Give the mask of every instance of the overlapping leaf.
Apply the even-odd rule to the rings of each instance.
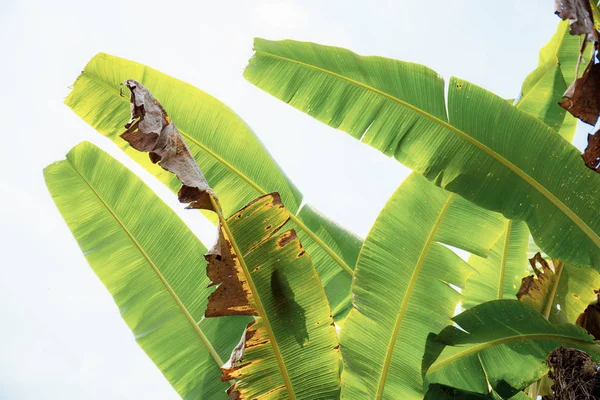
[[[452,78],[449,86],[447,115],[444,97],[444,81],[433,71],[420,65],[377,57],[362,57],[344,49],[290,41],[272,42],[256,38],[255,54],[245,72],[246,78],[259,87],[297,108],[334,127],[342,130],[402,162],[441,186],[485,208],[500,212],[510,219],[525,220],[538,245],[549,255],[579,265],[600,266],[600,211],[597,199],[600,192],[600,177],[582,165],[579,152],[545,124],[494,95],[463,80]],[[567,170],[569,179],[563,179]]]
[[[547,321],[539,312],[516,300],[496,300],[473,307],[453,318],[454,323],[459,326],[448,325],[438,336],[433,334],[428,338],[427,347],[423,361],[423,372],[427,385],[433,383],[443,384],[463,390],[479,393],[488,393],[488,382],[496,392],[504,398],[512,396],[547,373],[546,358],[551,351],[559,346],[580,348],[595,358],[600,357],[600,346],[594,343],[594,339],[579,327],[570,324],[554,325]]]
[[[220,382],[220,368],[239,339],[239,334],[249,320],[243,317],[208,319],[203,318],[209,292],[203,256],[206,249],[174,212],[137,177],[119,163],[90,143],[84,142],[69,152],[66,160],[51,165],[44,170],[46,182],[55,202],[94,271],[110,292],[119,308],[123,318],[131,329],[140,345],[182,397],[188,399],[208,398],[213,399],[225,398],[226,385]]]
[[[467,280],[463,293],[464,299],[462,303],[463,309],[467,309],[487,301],[507,298],[516,299],[516,294],[520,286],[522,278],[528,274],[527,263],[527,249],[529,233],[525,224],[521,221],[515,221],[509,220],[502,235],[490,252],[487,258],[475,255],[470,256],[468,263],[476,269],[477,273],[471,274]]]
[[[539,66],[529,74],[523,83],[521,96],[515,104],[522,110],[536,117],[555,130],[568,141],[572,140],[576,129],[577,119],[567,112],[558,104],[567,88],[575,79],[575,71],[584,36],[574,36],[569,33],[569,21],[560,21],[557,30],[549,42],[541,50],[539,56]],[[582,65],[585,65],[586,61],[590,59],[593,46],[589,46],[585,54],[587,60],[583,60]],[[584,68],[580,68],[579,74],[580,76]]]
[[[504,229],[504,219],[499,215],[473,206],[461,197],[438,188],[420,175],[412,174],[402,184],[385,206],[366,239],[359,257],[352,289],[354,309],[349,314],[342,329],[340,341],[344,363],[342,378],[342,398],[395,399],[423,399],[423,387],[420,373],[421,361],[428,332],[439,330],[448,323],[460,296],[449,284],[462,287],[467,276],[473,269],[442,243],[477,253],[492,246]]]
[[[301,207],[302,196],[277,165],[250,129],[232,110],[216,99],[190,85],[138,63],[101,53],[91,60],[77,80],[66,102],[77,114],[101,133],[111,139],[136,161],[156,176],[173,190],[178,190],[179,185],[175,177],[150,162],[147,157],[130,148],[127,143],[118,137],[129,118],[128,96],[120,94],[120,83],[128,79],[135,79],[145,85],[162,104],[177,125],[191,152],[213,189],[220,195],[224,213],[228,215],[260,195],[277,191],[290,213],[292,221],[303,244],[311,255],[337,317],[343,317],[349,308],[349,289],[352,271],[361,243],[357,237],[308,206]]]
[[[208,307],[212,315],[228,315],[232,313],[260,316],[259,320],[248,325],[239,347],[235,349],[224,371],[224,379],[237,381],[229,390],[230,397],[237,399],[265,399],[278,398],[301,399],[336,399],[339,395],[339,353],[335,328],[324,290],[309,256],[292,230],[281,233],[290,216],[277,195],[270,194],[261,197],[220,223],[222,231],[219,256],[210,254],[208,272],[219,287],[210,298]],[[232,296],[239,292],[241,296]]]

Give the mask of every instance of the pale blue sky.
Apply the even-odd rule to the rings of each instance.
[[[69,87],[91,57],[101,51],[138,61],[195,85],[227,103],[246,120],[303,193],[308,203],[364,237],[382,206],[408,172],[406,168],[345,134],[327,127],[267,95],[244,80],[241,74],[252,51],[252,37],[305,40],[346,47],[365,55],[378,55],[426,64],[446,78],[454,74],[510,99],[518,95],[522,79],[536,66],[538,49],[550,38],[559,20],[553,14],[553,0],[512,0],[493,2],[479,0],[381,1],[155,1],[135,2],[106,0],[100,2],[3,0],[0,4],[0,75],[4,79],[0,99],[3,145],[0,160],[0,251],[0,399],[172,399],[179,398],[133,339],[110,296],[88,266],[46,190],[42,176],[43,167],[60,158],[79,141],[91,140],[124,162],[128,162],[118,149],[92,130],[62,103]],[[132,168],[162,194],[208,245],[215,234],[198,213],[184,212],[171,194],[133,164]],[[585,129],[575,138],[580,147],[585,140]]]

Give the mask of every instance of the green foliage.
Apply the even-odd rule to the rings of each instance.
[[[600,359],[600,346],[594,343],[594,338],[581,328],[570,324],[554,325],[549,322],[538,312],[516,300],[496,300],[476,306],[456,316],[452,319],[457,326],[451,325],[445,328],[437,335],[431,334],[427,342],[427,346],[423,360],[423,372],[426,384],[439,383],[460,389],[480,393],[488,393],[488,382],[500,396],[510,397],[547,374],[546,358],[551,351],[559,346],[574,347],[586,351],[596,359]]]
[[[440,331],[447,323],[461,297],[449,284],[463,288],[467,276],[473,271],[468,264],[443,245],[450,243],[470,252],[491,247],[504,227],[504,220],[498,215],[490,212],[472,213],[465,200],[456,195],[437,188],[420,175],[411,174],[392,196],[380,214],[365,241],[356,267],[352,289],[355,307],[347,317],[340,340],[345,367],[342,376],[342,398],[388,398],[417,399],[423,397],[423,386],[420,374],[421,360],[428,331]],[[468,240],[456,240],[456,232],[469,232]],[[427,313],[422,311],[426,303]]]
[[[173,191],[179,190],[179,180],[119,138],[130,112],[128,94],[119,92],[125,79],[136,79],[149,89],[179,129],[193,157],[218,197],[210,197],[217,216],[205,214],[219,225],[219,255],[212,250],[204,261],[207,249],[184,224],[138,177],[93,145],[84,142],[70,151],[66,159],[44,169],[49,191],[90,264],[110,292],[137,341],[184,399],[248,398],[271,399],[527,399],[523,390],[548,372],[544,359],[557,345],[580,348],[599,359],[600,349],[586,332],[573,324],[600,286],[600,240],[599,175],[587,169],[571,144],[576,120],[555,104],[573,79],[581,38],[568,35],[568,22],[563,22],[540,54],[539,66],[527,77],[515,105],[463,80],[451,78],[446,98],[443,79],[422,65],[376,57],[363,57],[344,49],[308,43],[257,39],[245,77],[260,88],[325,123],[346,132],[416,170],[388,200],[364,242],[302,201],[302,195],[239,116],[218,100],[192,86],[143,65],[106,54],[94,56],[77,80],[65,104]],[[532,274],[526,263],[530,230],[537,246],[564,265],[557,273],[550,270],[542,288],[525,304],[514,299],[523,277]],[[467,263],[447,246],[471,253]],[[333,320],[341,329],[339,347]],[[219,311],[205,317],[206,308]]]
[[[224,398],[225,384],[220,381],[220,367],[238,341],[240,333],[248,321],[247,317],[231,317],[220,319],[207,319],[203,317],[208,295],[213,291],[208,286],[203,257],[206,248],[168,206],[132,172],[90,143],[84,142],[72,149],[65,160],[50,165],[44,171],[46,182],[56,204],[95,273],[111,293],[123,317],[140,345],[183,398]]]
[[[363,57],[344,49],[286,40],[277,42],[255,39],[255,53],[245,72],[245,77],[260,88],[329,125],[347,132],[352,136],[395,158],[447,190],[454,192],[482,207],[502,213],[506,218],[526,221],[538,246],[551,256],[578,265],[598,266],[600,261],[600,209],[596,196],[600,191],[600,176],[586,167],[581,161],[580,153],[544,123],[513,106],[497,96],[461,79],[453,78],[449,82],[447,111],[443,80],[437,73],[421,65],[377,57]],[[512,193],[506,197],[498,193]]]

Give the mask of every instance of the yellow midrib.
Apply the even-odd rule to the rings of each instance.
[[[248,184],[255,190],[262,195],[267,194],[267,191],[263,189],[247,176],[210,149],[183,131],[177,128],[183,137],[189,142],[193,143],[216,160],[221,164],[238,176]],[[290,213],[290,219],[314,241],[349,275],[353,276],[353,271],[351,267],[321,239],[310,229],[294,214]],[[129,100],[121,96],[118,90],[117,90],[107,83],[97,75],[85,71],[81,74],[86,75],[99,82],[112,91],[119,94],[118,98],[129,105]]]
[[[533,340],[531,341],[542,341],[540,340],[557,341],[572,344],[598,352],[600,348],[597,344],[587,342],[570,337],[558,334],[523,334],[525,335],[511,336],[495,340],[471,347],[465,351],[457,353],[441,361],[434,363],[427,371],[427,375],[438,369],[456,360],[474,353],[496,346],[513,342]]]
[[[179,307],[202,341],[216,363],[217,363],[219,370],[224,363],[204,333],[175,292],[166,279],[136,239],[108,204],[85,177],[68,158],[67,160],[73,169],[81,178],[98,199],[112,216],[142,255],[153,270],[170,295]]]
[[[290,400],[295,400],[296,397],[290,377],[278,343],[266,312],[256,286],[251,278],[250,270],[246,264],[244,255],[240,250],[229,228],[227,220],[223,215],[218,201],[212,195],[210,197],[213,207],[218,216],[222,226],[230,242],[234,252],[246,278],[246,282],[249,286],[254,300],[254,304],[269,338],[270,343],[284,381],[288,394]]]
[[[373,92],[399,104],[428,119],[442,126],[476,147],[495,159],[516,174],[546,198],[560,210],[592,240],[596,245],[600,247],[600,236],[593,231],[580,217],[565,204],[541,184],[514,164],[482,143],[448,123],[406,102],[375,88],[328,70],[309,64],[260,50],[255,50],[256,53],[294,63],[309,69],[312,69],[330,75],[367,90]],[[547,127],[550,131],[554,132],[551,128]]]
[[[509,246],[510,238],[511,234],[512,220],[508,220],[505,237],[505,240],[502,253],[500,269],[500,274],[498,292],[498,299],[503,299],[504,286],[506,270],[507,257]]]
[[[398,334],[403,321],[404,316],[406,312],[409,300],[419,275],[430,246],[433,241],[446,212],[453,200],[454,194],[450,193],[439,213],[437,218],[424,244],[421,252],[417,261],[402,301],[401,305],[387,349],[386,355],[384,360],[377,390],[375,398],[379,400],[383,397],[386,382]]]

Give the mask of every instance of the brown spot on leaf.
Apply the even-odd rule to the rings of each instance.
[[[282,234],[279,239],[278,242],[279,247],[283,247],[297,238],[295,230],[292,229]]]
[[[266,232],[267,231],[272,228],[272,225],[267,225],[265,228]]]

